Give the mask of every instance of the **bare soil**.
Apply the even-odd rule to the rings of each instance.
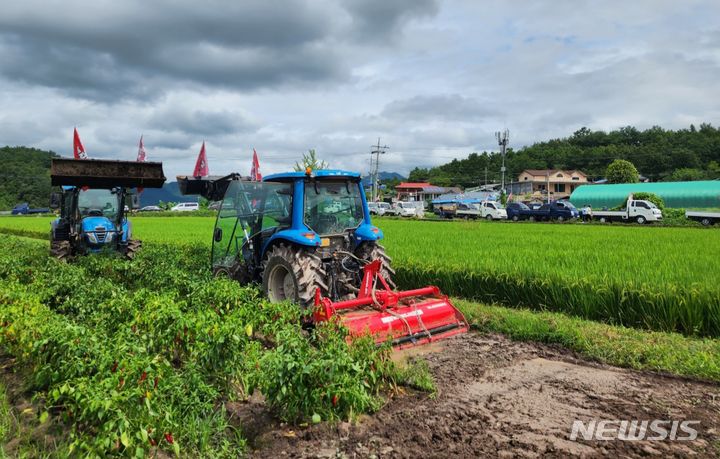
[[[411,391],[393,398],[378,412],[352,423],[326,424],[304,427],[285,425],[275,420],[258,397],[244,403],[228,403],[228,408],[243,426],[253,448],[249,455],[259,458],[295,457],[375,457],[379,458],[458,457],[587,457],[602,456],[625,457],[653,456],[672,457],[720,457],[720,389],[718,385],[651,373],[627,370],[586,361],[564,349],[532,343],[513,342],[502,336],[471,333],[431,345],[403,352],[399,358],[427,360],[439,391],[434,396]],[[570,440],[573,420],[697,420],[698,438],[692,441],[666,440]]]

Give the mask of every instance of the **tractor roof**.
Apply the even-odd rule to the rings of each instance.
[[[332,169],[325,169],[321,170],[312,171],[310,177],[317,178],[349,178],[358,179],[362,176],[360,173],[342,170]],[[263,181],[282,181],[298,179],[307,177],[306,172],[288,172],[284,173],[273,174],[263,177]]]

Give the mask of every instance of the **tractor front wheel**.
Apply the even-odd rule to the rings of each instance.
[[[129,239],[123,251],[123,255],[129,260],[131,260],[135,257],[136,253],[140,250],[142,246],[142,242],[139,240],[135,240]]]
[[[325,279],[327,275],[323,267],[321,258],[311,250],[281,244],[272,248],[268,253],[265,259],[262,279],[263,283],[263,290],[267,298],[273,303],[289,300],[297,303],[304,307],[312,306],[316,289],[320,288],[324,294],[328,290]]]
[[[72,249],[69,241],[51,241],[50,255],[62,261],[68,261],[72,254]]]
[[[380,273],[386,280],[392,289],[396,289],[396,285],[393,279],[395,275],[394,269],[392,269],[391,264],[392,259],[387,255],[385,249],[382,245],[372,242],[366,242],[359,247],[356,251],[356,256],[362,260],[370,262],[379,258],[382,262],[382,268]]]

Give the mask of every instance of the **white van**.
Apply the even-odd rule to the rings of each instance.
[[[183,203],[179,203],[175,206],[171,208],[171,211],[198,211],[199,209],[199,203],[195,202],[185,202]]]
[[[381,216],[386,214],[391,208],[390,204],[386,202],[368,202],[369,213],[372,215],[376,215]]]

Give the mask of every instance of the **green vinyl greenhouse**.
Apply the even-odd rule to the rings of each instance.
[[[623,204],[631,193],[648,192],[656,194],[663,199],[667,207],[692,209],[697,208],[720,208],[720,180],[709,181],[669,182],[639,183],[588,185],[577,187],[570,197],[570,201],[576,206],[590,205],[594,208],[612,208]]]

